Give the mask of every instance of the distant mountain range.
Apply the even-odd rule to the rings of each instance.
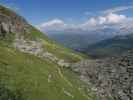
[[[89,44],[87,48],[83,50],[85,53],[88,53],[88,55],[92,55],[94,57],[105,57],[118,55],[122,53],[131,49],[133,49],[133,43],[132,45],[133,41],[133,34],[128,34],[130,35],[120,36],[116,36],[112,38],[104,40],[94,44],[90,45]]]
[[[108,55],[112,55],[113,54],[110,52],[114,52],[116,49],[119,53],[119,51],[123,51],[127,49],[129,49],[133,47],[132,44],[133,40],[132,35],[133,32],[132,27],[122,27],[118,29],[117,29],[110,27],[111,28],[107,27],[109,28],[102,28],[95,30],[87,32],[88,31],[84,31],[84,33],[71,33],[67,31],[66,32],[66,33],[51,32],[51,34],[47,34],[49,37],[55,40],[59,43],[69,48],[71,48],[77,51],[82,52],[88,53],[88,55],[94,55],[95,53],[95,57],[98,54],[102,56]],[[105,54],[102,53],[104,52]],[[108,54],[109,53],[111,54]]]
[[[67,47],[78,50],[80,50],[87,47],[88,45],[93,44],[99,42],[103,40],[109,39],[119,35],[127,35],[133,33],[133,19],[129,17],[124,16],[117,14],[108,14],[99,17],[93,18],[88,19],[88,21],[84,23],[74,24],[69,24],[64,21],[58,19],[47,22],[42,24],[43,25],[38,26],[39,29],[45,33],[51,38],[64,45]],[[112,20],[111,18],[113,17],[114,19],[117,18],[117,20]]]

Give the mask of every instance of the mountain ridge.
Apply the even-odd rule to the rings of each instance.
[[[91,53],[89,54],[95,57],[109,57],[121,54],[128,51],[128,50],[132,50],[133,46],[132,45],[133,39],[133,35],[132,33],[127,35],[122,35],[116,36],[112,38],[104,40],[94,44],[90,45],[85,49],[84,48],[84,52],[88,53],[87,52],[89,53],[87,54]]]

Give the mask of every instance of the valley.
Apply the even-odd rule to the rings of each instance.
[[[100,12],[99,16],[95,16],[83,23],[77,23],[69,19],[68,23],[59,19],[51,20],[53,21],[46,22],[38,26],[32,24],[22,16],[18,13],[19,11],[6,6],[0,5],[0,100],[133,100],[133,36],[133,22],[132,18],[117,13],[115,12],[127,9],[126,7],[122,7],[118,9],[112,9],[118,11],[111,12],[112,10],[104,12]],[[29,19],[35,23],[34,18],[41,18],[40,10],[45,10],[44,8],[40,6],[41,3],[39,1],[39,6],[33,11],[32,10],[33,6],[29,5],[32,8],[24,10],[26,8],[20,9],[20,12]],[[60,13],[61,9],[57,9],[62,5],[54,8],[55,5],[53,5],[47,15],[54,7],[53,12],[56,8]],[[31,14],[40,7],[39,11],[36,15],[36,17]],[[56,16],[56,13],[52,13],[51,16]],[[32,11],[31,13],[27,12],[28,11]],[[52,18],[48,17],[47,19]],[[46,5],[46,9],[48,9]],[[71,22],[75,24],[69,23]],[[76,17],[76,11],[75,14]]]
[[[60,100],[58,99],[65,100],[95,100],[95,94],[92,92],[89,93],[84,90],[86,87],[85,83],[80,81],[80,80],[77,76],[77,75],[70,71],[65,72],[65,68],[64,70],[63,67],[67,67],[71,65],[71,64],[79,61],[85,58],[84,54],[77,53],[71,50],[67,49],[62,46],[57,44],[28,23],[23,17],[21,17],[14,12],[9,9],[2,6],[0,6],[0,61],[0,100],[39,100]],[[70,74],[74,75],[72,76],[74,77],[69,77]]]

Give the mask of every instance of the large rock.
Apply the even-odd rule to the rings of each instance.
[[[0,36],[6,36],[7,33],[24,33],[28,32],[28,31],[30,28],[30,26],[24,18],[16,14],[15,12],[11,11],[7,8],[0,6]]]
[[[3,22],[1,23],[0,24],[0,35],[4,37],[5,37],[6,34],[10,32],[10,28],[9,25]]]

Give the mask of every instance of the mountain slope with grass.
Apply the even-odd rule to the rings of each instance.
[[[93,92],[90,91],[84,83],[79,80],[75,73],[71,72],[68,68],[71,64],[81,60],[85,58],[85,56],[81,54],[73,52],[73,51],[65,48],[60,45],[57,44],[53,41],[49,39],[39,31],[34,28],[34,27],[27,23],[27,21],[23,18],[7,8],[0,6],[0,100],[94,100],[98,99]]]
[[[104,40],[100,42],[96,43],[92,45],[90,45],[86,48],[88,49],[84,49],[84,52],[88,53],[89,55],[93,55],[91,56],[98,58],[96,57],[100,58],[98,57],[102,58],[103,57],[108,57],[122,54],[123,53],[128,51],[129,50],[133,49],[133,44],[132,46],[133,40],[133,34],[128,34],[130,35],[118,36],[114,37],[110,39]]]

